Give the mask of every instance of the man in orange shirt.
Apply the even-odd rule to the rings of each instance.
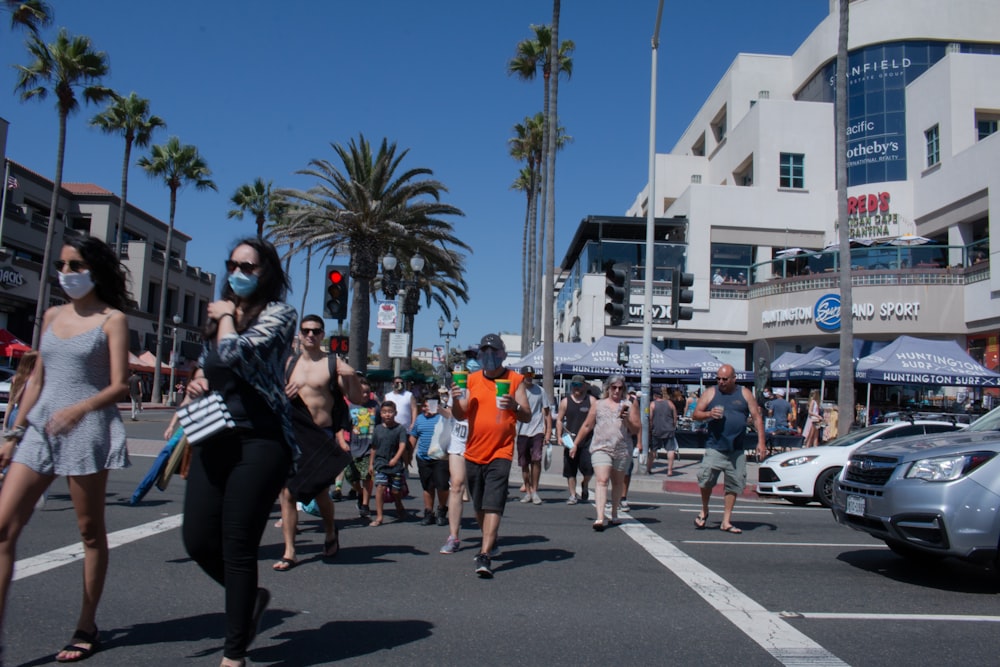
[[[477,575],[483,578],[492,578],[492,559],[499,555],[496,540],[502,514],[506,503],[508,482],[516,438],[516,421],[527,422],[531,420],[531,411],[522,381],[524,376],[503,366],[506,356],[505,345],[498,334],[488,334],[481,339],[478,357],[482,369],[469,375],[465,392],[455,384],[452,388],[454,419],[468,421],[469,427],[465,453],[468,490],[473,502],[477,520],[483,533],[481,551],[475,558]],[[497,395],[497,385],[509,382],[509,392],[501,396]]]

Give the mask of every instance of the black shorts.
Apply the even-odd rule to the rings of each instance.
[[[586,477],[590,477],[594,474],[589,447],[590,445],[590,438],[584,443],[579,445],[576,458],[569,456],[569,449],[564,448],[563,477],[568,478],[575,478],[578,472]]]
[[[449,490],[450,471],[447,459],[429,460],[422,459],[418,457],[417,461],[418,473],[423,491],[435,491],[433,490],[445,491]]]
[[[467,487],[476,512],[490,512],[502,514],[507,500],[509,474],[512,462],[507,459],[495,459],[487,464],[479,464],[466,460]]]

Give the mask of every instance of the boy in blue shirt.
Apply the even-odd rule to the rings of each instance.
[[[436,491],[438,501],[436,519],[438,526],[447,526],[447,504],[450,473],[446,454],[441,458],[431,458],[429,450],[437,424],[442,418],[437,409],[437,400],[428,399],[421,402],[422,414],[418,416],[410,435],[410,445],[415,448],[419,476],[423,490],[424,514],[420,525],[430,525],[435,522],[434,497]]]

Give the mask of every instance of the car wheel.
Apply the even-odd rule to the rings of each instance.
[[[812,498],[805,497],[799,496],[784,496],[783,499],[797,506],[804,506],[812,502]]]
[[[886,545],[897,555],[914,562],[930,563],[939,561],[943,559],[945,555],[930,553],[927,552],[901,541],[893,540],[885,540]]]
[[[814,488],[815,498],[825,507],[832,507],[834,499],[834,486],[836,479],[842,468],[831,468],[821,472],[817,478]]]

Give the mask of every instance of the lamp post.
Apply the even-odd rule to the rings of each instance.
[[[457,332],[460,325],[460,321],[456,315],[451,324],[454,332],[448,333],[444,332],[444,327],[446,323],[443,316],[439,316],[437,323],[439,330],[439,336],[446,338],[446,350],[444,360],[444,369],[446,373],[449,369],[450,353],[450,339],[457,336]]]
[[[178,352],[177,348],[178,342],[177,331],[182,319],[179,314],[175,314],[172,319],[174,324],[170,372],[169,401],[171,405],[175,402],[175,374]]]
[[[403,301],[408,290],[417,286],[417,278],[425,266],[425,259],[418,252],[410,258],[409,263],[412,273],[413,279],[399,279],[396,295],[396,309],[397,313],[396,328],[396,333],[405,333],[405,322],[402,317],[402,309]],[[382,258],[383,271],[392,273],[396,271],[398,265],[398,261],[391,250]],[[393,361],[394,376],[399,376],[400,372],[401,359],[397,357]]]

